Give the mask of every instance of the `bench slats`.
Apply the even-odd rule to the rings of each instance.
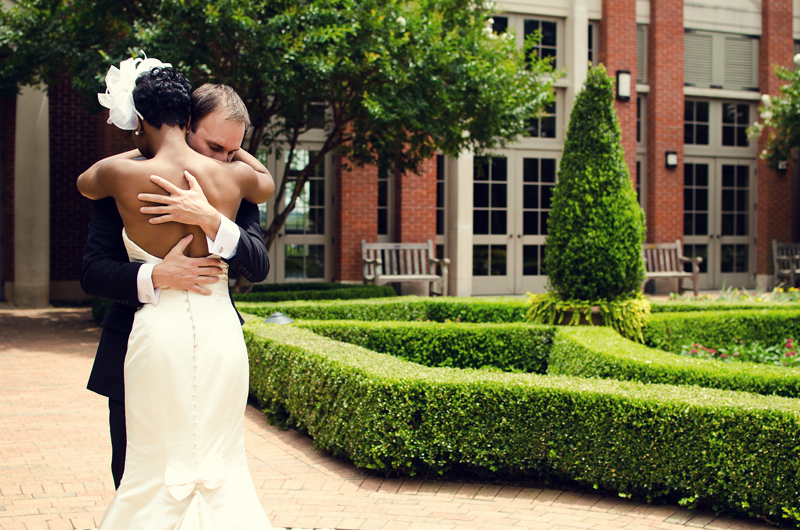
[[[698,296],[699,268],[700,258],[685,258],[682,253],[682,245],[679,239],[673,243],[653,244],[645,244],[642,250],[646,271],[646,276],[642,286],[642,291],[649,280],[659,278],[676,278],[678,283],[678,293],[682,292],[682,279],[687,278],[692,279],[694,295]],[[692,263],[692,272],[686,272],[683,268],[684,263]]]
[[[443,287],[443,295],[447,295],[448,268],[449,259],[436,259],[433,243],[429,240],[426,244],[414,243],[368,243],[362,240],[362,263],[364,283],[373,283],[412,282],[421,281],[432,282],[441,279]],[[441,267],[442,275],[436,275],[436,267],[437,263]]]

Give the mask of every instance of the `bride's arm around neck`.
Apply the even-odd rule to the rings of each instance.
[[[132,160],[143,157],[137,148],[133,150],[110,156],[95,163],[78,177],[77,182],[78,189],[81,194],[90,199],[96,200],[107,197],[112,193],[99,180],[98,173],[103,167],[112,162],[118,160]],[[104,191],[100,188],[106,188]]]
[[[275,188],[274,183],[270,174],[257,171],[249,165],[243,162],[233,162],[235,169],[237,178],[242,194],[242,198],[247,201],[254,204],[264,203],[271,198]]]
[[[126,169],[130,169],[130,165],[136,163],[131,158],[121,157],[110,157],[95,164],[88,170],[79,176],[77,180],[77,186],[80,193],[87,198],[94,200],[102,199],[110,196],[114,196],[116,191],[116,184],[120,177],[126,173]]]

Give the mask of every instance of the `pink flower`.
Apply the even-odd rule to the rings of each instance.
[[[723,354],[720,355],[720,358],[727,358],[727,355],[723,353]]]
[[[712,354],[712,355],[717,353],[715,349],[711,348],[712,349],[708,349],[707,351]]]
[[[738,357],[740,354],[737,352],[733,353],[734,358],[735,357]]]
[[[697,349],[693,348],[688,352],[691,354],[697,354],[699,351]]]
[[[693,343],[693,347],[696,348],[700,347],[701,346],[697,343]]]

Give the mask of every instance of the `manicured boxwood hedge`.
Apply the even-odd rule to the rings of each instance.
[[[365,284],[355,283],[317,282],[287,282],[285,283],[268,283],[254,284],[251,292],[274,292],[297,291],[305,291],[336,290],[350,288],[360,288]]]
[[[710,311],[760,310],[767,309],[774,309],[781,310],[783,309],[794,310],[800,309],[800,303],[794,302],[745,302],[706,300],[651,300],[651,313]]]
[[[312,301],[325,300],[338,300],[363,299],[389,297],[395,297],[396,293],[392,287],[387,285],[356,285],[352,286],[340,284],[338,288],[330,287],[338,284],[321,284],[326,287],[322,289],[305,289],[295,288],[283,290],[256,291],[244,294],[238,293],[233,295],[234,300],[238,302],[275,302],[295,300],[308,300]]]
[[[800,402],[794,399],[718,390],[599,379],[500,373],[483,370],[426,367],[321,336],[295,326],[279,326],[250,323],[244,327],[251,361],[251,391],[272,419],[308,432],[320,449],[351,459],[356,465],[386,473],[437,474],[452,470],[469,471],[490,476],[567,479],[653,500],[689,499],[717,510],[729,510],[750,516],[800,521]]]
[[[454,297],[434,298],[410,296],[392,298],[350,301],[300,301],[280,303],[236,303],[240,311],[266,317],[277,311],[295,319],[318,320],[353,320],[376,321],[381,320],[414,321],[418,320],[440,322],[447,320],[466,322],[500,323],[523,322],[528,308],[527,300],[523,298],[458,298]]]
[[[522,323],[502,324],[458,324],[410,322],[315,321],[303,321],[298,325],[330,338],[362,346],[367,349],[392,355],[427,366],[448,366],[456,368],[493,368],[505,371],[515,371],[545,373],[555,326],[534,326]]]
[[[547,374],[603,378],[680,385],[696,385],[704,387],[751,392],[768,395],[772,394],[795,398],[800,397],[800,370],[750,363],[724,363],[716,360],[688,358],[645,346],[623,338],[609,327],[562,327],[556,332],[548,360]]]
[[[800,309],[786,310],[760,309],[754,310],[710,311],[686,313],[664,313],[652,315],[643,332],[646,344],[652,347],[673,352],[680,351],[682,345],[693,342],[697,342],[706,346],[716,348],[729,347],[741,340],[748,342],[758,340],[763,343],[775,344],[790,336],[800,341]]]

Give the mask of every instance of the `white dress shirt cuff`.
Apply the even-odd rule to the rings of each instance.
[[[137,278],[138,299],[142,304],[150,303],[154,305],[158,304],[160,292],[161,288],[154,288],[152,278],[152,272],[155,264],[149,263],[141,265],[138,271]]]
[[[240,231],[238,225],[224,216],[220,216],[221,218],[220,226],[214,240],[207,237],[208,248],[210,253],[225,259],[231,258],[236,252],[240,238]]]

